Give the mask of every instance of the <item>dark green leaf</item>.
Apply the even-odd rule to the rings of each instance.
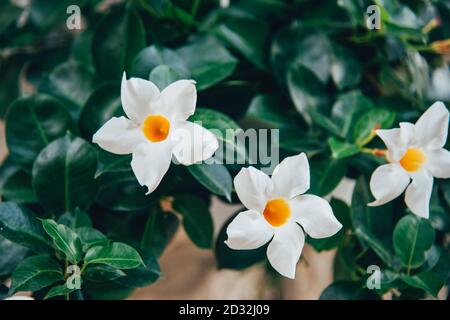
[[[162,90],[172,83],[178,80],[180,80],[186,78],[186,77],[181,74],[175,69],[170,66],[166,65],[160,65],[158,66],[152,70],[149,76],[149,80],[155,84],[161,90]]]
[[[46,95],[33,95],[33,96],[21,98],[15,101],[11,106],[6,117],[6,137],[9,151],[12,158],[21,163],[30,164],[33,162],[41,150],[52,141],[64,135],[71,126],[71,120],[68,112],[63,105],[56,100]]]
[[[332,152],[332,157],[335,159],[341,159],[349,157],[359,153],[360,152],[360,148],[356,145],[352,143],[341,141],[334,137],[332,137],[328,139],[328,143]]]
[[[33,250],[37,253],[48,252],[52,252],[52,249],[48,242],[45,240],[43,231],[41,225],[33,213],[26,208],[10,202],[0,203],[0,234],[4,237],[13,242]]]
[[[199,38],[188,44],[178,49],[177,52],[183,60],[191,74],[191,78],[197,81],[197,89],[200,91],[212,86],[223,80],[232,74],[237,64],[237,60],[214,38]]]
[[[53,243],[57,249],[63,253],[70,262],[76,264],[81,260],[82,252],[82,246],[81,242],[76,233],[66,226],[62,224],[58,224],[53,220],[47,219],[42,221],[43,228],[47,233],[53,240]]]
[[[326,195],[333,191],[340,182],[344,177],[346,173],[346,167],[345,162],[340,160],[336,160],[330,159],[322,158],[318,160],[313,159],[310,163],[311,167],[311,187],[310,192],[317,195],[322,196]]]
[[[106,244],[108,241],[107,237],[104,234],[97,230],[91,227],[81,227],[76,229],[76,232],[81,241],[83,247],[83,251],[85,251],[86,252],[89,248],[100,245],[102,246]]]
[[[126,10],[119,8],[113,10],[102,19],[96,27],[94,31],[92,48],[94,63],[98,73],[106,79],[121,79],[124,70],[129,70],[138,52],[145,47],[145,30],[143,24],[139,15],[132,6],[128,6]]]
[[[207,205],[199,198],[192,195],[177,195],[173,203],[174,209],[182,215],[183,219],[183,225],[189,237],[198,247],[208,249],[206,248],[211,248],[213,235],[213,221]]]
[[[87,207],[93,200],[97,191],[97,185],[94,179],[96,170],[97,160],[95,150],[83,139],[66,136],[54,141],[41,151],[33,166],[33,186],[40,203],[49,210],[56,213],[62,213],[67,212],[77,207]]]
[[[394,230],[393,237],[393,243],[396,255],[399,257],[403,265],[409,270],[412,268],[416,268],[422,265],[426,261],[425,253],[431,246],[434,242],[435,236],[434,230],[428,220],[416,216],[416,215],[411,214],[402,218],[397,224]]]
[[[443,286],[444,282],[440,276],[433,272],[423,272],[413,276],[402,276],[401,278],[404,282],[413,287],[417,288],[422,289],[428,293],[436,297]]]
[[[229,172],[225,166],[221,164],[194,164],[187,167],[189,171],[194,177],[200,183],[206,188],[215,194],[226,197],[229,200],[231,200],[232,184],[232,180],[231,176]]]
[[[24,259],[28,252],[26,248],[20,245],[16,244],[1,236],[0,237],[0,253],[1,251],[0,260],[0,278],[9,276],[20,262]]]
[[[84,259],[86,265],[95,264],[105,264],[115,268],[122,269],[132,269],[144,264],[138,252],[132,247],[126,244],[118,242],[111,243],[113,244],[102,246],[97,246],[92,248],[88,250]]]
[[[172,239],[178,229],[179,224],[179,220],[175,215],[170,213],[164,212],[158,209],[155,209],[150,213],[146,223],[145,229],[141,243],[144,248],[148,248],[157,258],[161,255],[171,239]]]
[[[322,293],[319,299],[322,300],[378,300],[379,298],[373,291],[363,288],[363,284],[359,282],[347,281],[337,281],[328,286]]]
[[[26,204],[33,203],[37,202],[37,198],[31,185],[31,178],[29,174],[23,171],[18,171],[13,175],[6,181],[4,186],[0,189],[0,193],[5,199],[21,204]]]
[[[112,267],[108,265],[104,265],[98,264],[100,265],[88,265],[84,271],[83,275],[88,281],[97,282],[105,282],[116,279],[120,277],[126,276],[125,272],[119,269]]]
[[[52,298],[58,296],[64,296],[68,295],[77,289],[69,289],[66,284],[57,286],[51,288],[44,298],[45,299],[47,299]]]
[[[364,140],[372,134],[372,130],[379,128],[387,129],[391,127],[395,119],[396,115],[392,112],[385,109],[374,109],[368,111],[358,119],[354,128],[353,134],[353,138],[356,144],[361,145],[363,144]]]
[[[35,256],[26,259],[21,262],[12,275],[12,283],[10,291],[12,293],[19,291],[30,291],[34,292],[49,286],[58,281],[63,280],[63,274],[60,266],[54,259],[49,256],[43,255]]]
[[[92,226],[92,222],[88,214],[85,212],[77,208],[76,208],[70,212],[66,213],[65,213],[58,218],[58,222],[59,224],[63,224],[67,226],[72,229],[80,228],[81,227],[90,227]]]

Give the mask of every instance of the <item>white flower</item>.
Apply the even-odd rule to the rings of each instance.
[[[443,148],[446,142],[449,122],[449,113],[445,106],[442,102],[436,102],[421,116],[415,124],[404,122],[400,123],[400,128],[385,130],[377,130],[377,134],[383,141],[387,148],[387,158],[390,163],[380,166],[373,172],[370,183],[370,188],[376,200],[368,205],[375,206],[384,204],[399,196],[406,188],[405,201],[409,209],[418,216],[425,218],[429,218],[429,202],[433,186],[433,176],[439,178],[450,178],[450,152]]]
[[[304,231],[313,238],[323,238],[331,236],[340,230],[342,226],[336,219],[328,202],[320,197],[312,195],[302,195],[309,189],[310,183],[309,165],[306,155],[302,153],[285,159],[276,167],[271,178],[264,173],[252,167],[242,169],[234,179],[235,188],[239,198],[248,211],[241,212],[230,224],[227,229],[228,238],[226,243],[230,248],[240,250],[255,249],[271,241],[267,250],[268,259],[272,266],[282,275],[289,278],[294,278],[297,263],[300,257],[305,239]]]
[[[170,166],[173,155],[178,162],[184,165],[190,165],[210,158],[218,148],[218,140],[212,133],[197,124],[186,121],[188,117],[194,114],[197,96],[194,80],[180,80],[173,83],[160,92],[156,85],[149,81],[137,78],[127,79],[124,73],[121,86],[121,98],[122,106],[127,117],[114,117],[104,124],[96,133],[93,138],[93,142],[109,152],[122,155],[127,154],[132,154],[131,167],[139,183],[148,187],[148,194],[155,190]]]

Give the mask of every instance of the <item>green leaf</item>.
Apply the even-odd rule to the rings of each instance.
[[[14,243],[4,237],[0,236],[0,253],[1,251],[0,260],[0,278],[9,277],[10,275],[21,261],[24,260],[28,252],[28,249],[20,245]]]
[[[174,209],[182,215],[184,228],[189,237],[198,247],[206,249],[211,248],[213,235],[213,223],[211,214],[207,205],[202,199],[192,195],[179,195],[175,197],[173,204]]]
[[[115,268],[122,269],[132,269],[144,264],[141,257],[137,251],[132,247],[126,244],[118,242],[113,243],[105,246],[97,246],[92,248],[88,250],[84,259],[85,265],[96,264],[105,264]]]
[[[409,270],[420,266],[426,261],[425,252],[434,244],[435,234],[434,230],[428,220],[420,218],[412,214],[408,215],[403,217],[397,224],[394,230],[393,237],[393,243],[395,252],[404,266]]]
[[[120,86],[116,83],[112,82],[108,82],[98,87],[92,94],[91,94],[81,112],[79,122],[79,127],[83,137],[89,141],[91,141],[94,134],[109,120],[114,116],[119,117],[125,115],[121,106],[120,93]]]
[[[157,258],[161,255],[168,244],[175,234],[178,229],[180,223],[178,219],[174,214],[170,213],[164,212],[158,208],[150,212],[150,213],[145,226],[145,230],[141,242],[143,247],[152,251],[152,252]]]
[[[40,203],[49,210],[55,213],[62,213],[67,212],[77,207],[86,208],[93,200],[97,191],[97,185],[94,179],[96,170],[97,160],[95,150],[86,142],[80,138],[75,138],[68,135],[54,141],[42,150],[34,163],[32,173],[33,178],[32,184]]]
[[[19,81],[20,71],[22,67],[22,64],[4,63],[0,63],[0,83],[2,83],[2,89],[0,92],[0,119],[4,119],[4,117],[8,109],[11,104],[19,95]],[[1,16],[0,18],[0,26],[4,20]],[[0,7],[0,15],[2,14],[2,10]],[[1,25],[0,27],[0,37],[1,35]]]
[[[16,161],[25,164],[31,164],[35,159],[41,150],[52,141],[64,135],[68,129],[72,127],[71,117],[65,107],[56,100],[48,96],[39,94],[31,96],[20,98],[12,104],[6,116],[6,140],[11,157]]]
[[[312,159],[310,163],[311,167],[311,187],[310,192],[320,196],[324,196],[332,192],[344,177],[347,171],[345,162],[340,160],[336,160],[325,158],[320,158],[319,160]]]
[[[394,122],[396,115],[394,112],[384,109],[373,109],[366,112],[358,119],[354,128],[353,134],[353,138],[356,144],[361,145],[367,137],[371,135],[372,131],[376,128],[384,128],[382,129],[390,128]]]
[[[53,251],[50,245],[46,240],[41,226],[34,214],[31,211],[24,207],[11,202],[0,203],[0,234],[4,237],[13,242],[19,244],[32,250],[37,253],[49,252]]]
[[[10,293],[14,293],[20,291],[30,291],[34,292],[54,284],[55,282],[63,280],[63,274],[60,266],[54,259],[49,256],[43,255],[38,255],[26,259],[21,262],[13,273],[12,278],[12,283]]]
[[[332,152],[332,157],[335,159],[341,159],[349,157],[359,153],[360,152],[360,148],[356,145],[348,142],[341,141],[334,137],[332,137],[328,139],[328,143]]]
[[[226,233],[227,228],[229,224],[233,221],[237,214],[231,217],[223,226],[216,240],[215,247],[214,247],[217,266],[220,269],[224,269],[222,268],[241,270],[249,267],[257,263],[264,261],[266,258],[267,244],[261,247],[253,250],[234,250],[228,247],[225,243],[228,237]]]
[[[122,173],[130,171],[131,155],[116,155],[103,150],[99,148],[97,151],[98,158],[98,162],[97,171],[95,175],[96,179],[102,175],[106,173]]]
[[[160,277],[161,273],[159,265],[156,259],[150,251],[144,251],[140,250],[145,262],[145,266],[141,266],[133,269],[129,269],[124,271],[125,275],[121,277],[114,279],[114,282],[125,286],[134,288],[137,287],[143,287],[151,285],[153,283]]]
[[[135,59],[130,73],[132,77],[136,77],[146,79],[149,75],[151,71],[160,65],[165,65],[169,66],[180,74],[185,75],[187,79],[189,74],[190,73],[180,55],[175,51],[168,48],[152,45],[141,50],[138,54]],[[195,55],[195,57],[201,56],[203,55]],[[194,59],[193,57],[189,57],[187,58]]]
[[[224,197],[231,201],[232,183],[232,178],[229,172],[225,166],[221,164],[194,164],[187,167],[188,170],[196,180],[206,188],[213,193]]]
[[[91,227],[81,227],[76,229],[76,232],[82,244],[83,250],[85,252],[92,247],[97,246],[101,246],[105,245],[108,241],[107,237],[104,234],[97,230]]]
[[[74,229],[82,227],[92,227],[92,222],[88,214],[85,212],[77,208],[76,208],[70,212],[66,213],[65,213],[59,217],[57,222],[60,224],[63,224],[67,226],[72,229]]]
[[[271,36],[269,27],[265,21],[256,19],[250,16],[230,15],[232,14],[226,16],[223,22],[214,29],[216,34],[223,39],[224,39],[227,44],[240,53],[249,61],[262,70],[269,70],[267,52],[269,52],[270,40]]]
[[[69,6],[75,2],[71,0],[61,0],[56,3],[51,0],[34,0],[30,2],[29,13],[29,19],[33,26],[40,30],[46,30],[58,23],[62,23],[67,17],[66,11]],[[82,5],[86,0],[79,0],[75,3],[78,5]]]
[[[116,279],[120,277],[126,276],[125,272],[119,269],[112,267],[108,265],[88,265],[83,273],[83,277],[85,277],[88,281],[97,282],[107,282]]]
[[[297,110],[303,117],[307,123],[312,124],[312,117],[311,112],[320,113],[318,112],[328,104],[328,96],[325,88],[323,85],[310,71],[302,67],[293,69],[289,69],[287,76],[287,84],[291,98]]]
[[[354,191],[352,201],[352,207],[351,215],[354,232],[363,243],[367,243],[381,259],[391,267],[395,265],[392,249],[392,245],[387,239],[389,238],[385,236],[391,232],[390,226],[391,222],[392,212],[389,208],[377,208],[366,206],[370,201],[370,195],[367,182],[363,175],[357,181]]]
[[[295,127],[296,123],[295,119],[289,114],[280,101],[278,101],[276,97],[271,95],[258,95],[252,99],[252,100],[246,114],[246,119],[249,121],[254,121],[257,123],[261,123],[263,127],[270,128],[290,128]]]
[[[132,64],[139,51],[145,47],[145,30],[142,22],[140,16],[131,5],[124,9],[120,7],[113,10],[108,14],[99,22],[94,30],[92,49],[94,64],[98,73],[105,79],[121,79],[124,70],[130,70]]]
[[[57,286],[51,288],[44,298],[44,300],[52,298],[58,296],[64,296],[68,295],[77,289],[69,289],[66,284]]]
[[[335,44],[333,45],[334,51],[331,62],[331,76],[333,80],[336,85],[340,90],[357,85],[361,79],[362,73],[361,71],[362,67],[360,63],[353,53],[348,49],[340,45]]]
[[[218,83],[231,75],[234,71],[238,62],[215,38],[207,37],[205,38],[198,38],[177,50],[178,55],[182,58],[185,64],[190,71],[191,75],[191,78],[197,81],[197,89],[200,91],[208,88]]]
[[[37,198],[31,185],[31,178],[29,174],[24,171],[18,171],[7,179],[4,186],[0,189],[0,193],[4,199],[15,202],[21,204],[28,204],[37,202]]]
[[[41,92],[49,94],[58,98],[65,102],[70,111],[71,115],[77,120],[81,109],[96,86],[96,78],[92,72],[76,62],[69,61],[57,66],[40,85],[39,90]]]
[[[440,290],[444,285],[444,282],[440,276],[433,272],[422,272],[418,274],[413,276],[401,276],[401,278],[404,282],[413,287],[421,289],[437,298],[437,296]]]
[[[243,142],[243,131],[235,121],[228,116],[218,111],[205,108],[197,108],[195,114],[189,118],[189,121],[195,122],[212,132],[223,146],[219,146],[219,150],[226,148],[232,151],[237,157],[238,163],[245,163],[248,157],[245,146]],[[217,150],[215,157],[223,156]]]
[[[58,250],[61,251],[70,262],[76,264],[81,260],[82,252],[82,246],[81,242],[76,233],[66,226],[62,224],[58,224],[53,220],[47,219],[42,221],[43,228],[47,233],[53,240],[53,243]]]
[[[155,84],[160,90],[162,90],[172,83],[178,80],[180,80],[186,78],[186,77],[181,74],[175,69],[167,65],[162,65],[158,66],[152,70],[149,76],[149,80]]]

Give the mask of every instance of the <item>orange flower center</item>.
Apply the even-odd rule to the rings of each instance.
[[[166,139],[169,133],[170,129],[170,124],[169,120],[165,117],[161,115],[149,115],[144,121],[142,126],[142,130],[147,139],[153,142],[158,142],[162,141]]]
[[[423,165],[426,159],[426,157],[422,150],[415,148],[409,148],[406,152],[405,154],[399,162],[404,169],[409,172],[414,172],[420,169]]]
[[[281,199],[275,199],[267,202],[263,214],[265,218],[272,226],[276,227],[284,225],[287,222],[291,215],[291,211],[289,205],[285,200]]]

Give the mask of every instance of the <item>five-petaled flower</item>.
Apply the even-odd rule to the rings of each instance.
[[[236,217],[228,226],[226,243],[230,248],[240,250],[255,249],[264,245],[270,241],[267,250],[268,261],[280,274],[289,278],[294,278],[297,263],[301,254],[305,239],[305,232],[313,238],[321,238],[330,237],[340,230],[342,226],[333,215],[332,208],[326,200],[314,195],[303,194],[309,189],[310,183],[309,165],[306,155],[302,153],[285,159],[276,167],[271,178],[267,175],[253,167],[243,168],[234,179],[234,183],[237,194],[243,205],[249,210],[239,213]]]
[[[386,158],[391,163],[380,166],[373,172],[370,183],[370,188],[376,200],[368,205],[375,206],[384,204],[396,198],[406,189],[405,200],[407,207],[418,216],[425,218],[429,218],[429,203],[433,186],[433,176],[439,178],[450,178],[450,152],[443,148],[446,142],[449,122],[449,113],[445,106],[442,102],[436,102],[421,116],[415,124],[404,122],[400,123],[400,128],[384,130],[377,130],[377,134],[383,141],[387,148]]]
[[[127,80],[124,73],[121,86],[121,100],[123,109],[128,118],[124,117],[114,117],[104,124],[96,133],[92,141],[107,151],[117,154],[132,154],[131,167],[139,183],[148,187],[148,194],[155,190],[168,170],[173,156],[180,163],[184,165],[190,165],[210,158],[218,148],[218,140],[212,133],[198,124],[187,121],[190,116],[194,114],[197,98],[195,82],[191,80],[179,80],[166,87],[162,92],[151,82],[143,79],[133,78]]]

